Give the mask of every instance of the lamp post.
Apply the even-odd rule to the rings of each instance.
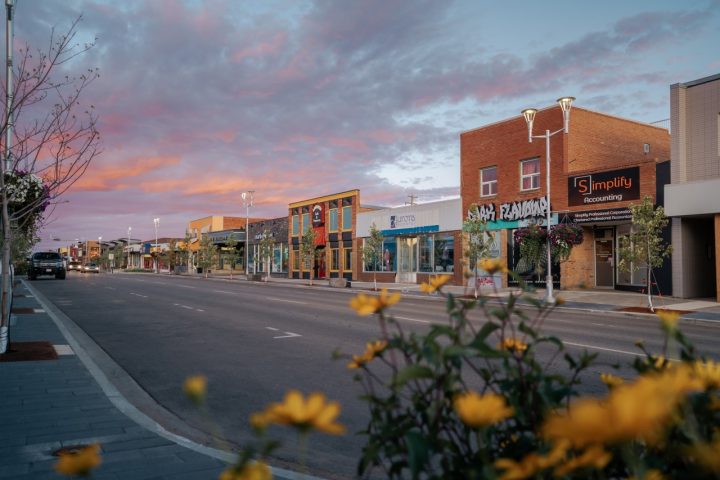
[[[550,231],[551,215],[551,181],[550,168],[551,164],[550,143],[550,138],[555,135],[561,132],[565,134],[569,134],[569,125],[570,111],[572,103],[575,99],[574,97],[562,97],[557,100],[563,115],[563,128],[553,132],[546,130],[544,135],[533,136],[532,131],[533,127],[533,123],[537,110],[533,108],[526,109],[521,112],[526,122],[528,129],[528,142],[532,143],[533,138],[541,138],[545,139],[546,145],[546,198],[547,206],[546,210],[547,232],[546,240],[547,260],[546,295],[546,303],[556,303],[553,294],[552,268]]]
[[[155,245],[155,274],[159,273],[159,256],[158,235],[158,231],[160,219],[156,217],[155,219],[154,217],[155,237],[156,240]]]
[[[249,276],[249,254],[249,230],[248,232],[249,224],[249,207],[253,206],[254,191],[242,192],[241,196],[244,205],[246,209],[246,227],[245,231],[246,235],[245,246],[245,259],[246,281]]]
[[[101,262],[102,253],[101,244],[102,236],[98,236],[98,264],[102,263]]]
[[[128,227],[128,233],[127,252],[127,259],[126,270],[130,270],[130,239],[132,227]]]

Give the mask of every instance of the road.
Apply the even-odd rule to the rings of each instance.
[[[248,417],[271,402],[280,401],[288,389],[296,388],[304,392],[321,391],[342,405],[341,422],[347,426],[349,435],[337,437],[314,434],[310,440],[311,455],[307,462],[312,473],[329,478],[353,477],[363,438],[352,434],[364,428],[368,417],[365,405],[356,398],[363,392],[346,367],[347,360],[331,360],[333,350],[361,354],[367,341],[378,339],[379,330],[374,317],[359,317],[347,304],[358,291],[269,283],[210,281],[198,278],[136,274],[73,274],[64,281],[41,278],[31,284],[89,335],[160,404],[188,424],[237,445],[251,439]],[[650,350],[660,351],[662,340],[655,317],[557,310],[544,322],[543,333],[559,336],[571,352],[586,351],[599,353],[598,364],[583,376],[585,393],[604,392],[597,374],[610,371],[609,364],[627,364],[640,353],[633,343],[641,338]],[[426,331],[431,322],[447,321],[442,299],[407,295],[391,311],[405,331]],[[208,418],[191,406],[180,391],[185,378],[198,373],[208,377]],[[683,330],[701,352],[715,354],[720,334],[720,325],[704,322],[683,325]],[[288,468],[297,468],[296,439],[284,428],[271,430],[290,446],[278,452],[276,460]],[[480,312],[474,312],[470,320],[479,324],[484,320]],[[632,376],[630,369],[619,370],[620,375]],[[554,368],[562,368],[565,362],[557,361]]]

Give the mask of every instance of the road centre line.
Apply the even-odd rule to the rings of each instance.
[[[641,357],[645,357],[645,354],[642,353],[632,352],[602,347],[563,341],[563,344],[576,347],[592,349],[610,352]]]
[[[180,284],[175,285],[179,287],[195,289],[197,287],[193,286],[186,285]]]
[[[220,293],[231,294],[235,294],[235,292],[226,291],[222,290],[212,290],[215,292]]]
[[[139,294],[138,293],[130,292],[130,296],[131,295],[137,296],[143,298],[148,298],[148,296]]]
[[[416,322],[421,323],[428,324],[432,323],[431,321],[407,317],[399,316],[393,316],[393,318],[403,320]]]
[[[279,329],[272,327],[266,327],[266,329],[273,331],[279,331]]]
[[[302,301],[291,300],[273,297],[265,297],[266,299],[279,302],[293,303],[297,304],[301,304],[305,305],[309,303],[308,302]]]

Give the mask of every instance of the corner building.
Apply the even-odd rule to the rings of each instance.
[[[662,202],[662,184],[669,182],[670,138],[667,129],[580,108],[573,107],[570,116],[569,134],[559,133],[550,138],[551,225],[571,220],[583,227],[584,242],[573,248],[570,258],[560,266],[553,265],[553,284],[560,288],[593,287],[639,290],[646,286],[644,270],[640,269],[630,274],[619,271],[617,249],[620,237],[631,230],[630,204],[639,203],[646,194]],[[519,116],[462,133],[460,137],[461,149],[461,190],[463,218],[467,218],[473,204],[478,206],[478,214],[487,220],[489,228],[499,233],[497,256],[506,260],[510,268],[518,271],[519,246],[514,244],[513,231],[533,223],[545,226],[547,209],[546,184],[546,141],[541,138],[528,143],[528,132],[524,117]],[[554,132],[563,128],[563,117],[559,105],[539,110],[534,121],[533,135],[541,135],[547,130]],[[656,284],[663,293],[670,294],[671,286],[669,266],[657,274]],[[535,283],[544,287],[545,278],[534,275]],[[504,286],[511,282],[506,274],[501,280]]]

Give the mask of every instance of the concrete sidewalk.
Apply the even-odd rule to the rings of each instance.
[[[0,479],[36,480],[66,478],[53,471],[57,458],[52,454],[60,448],[101,443],[102,464],[93,472],[93,478],[110,480],[145,479],[201,480],[216,479],[237,455],[198,444],[166,430],[127,401],[107,378],[107,370],[111,369],[114,382],[126,374],[117,364],[97,366],[88,350],[97,347],[89,337],[78,340],[73,333],[77,326],[53,313],[54,308],[28,285],[23,282],[15,288],[10,334],[12,342],[49,342],[58,354],[56,359],[42,360],[0,361]],[[284,469],[272,468],[274,478],[285,479],[309,478]],[[180,385],[177,392],[182,395]]]

